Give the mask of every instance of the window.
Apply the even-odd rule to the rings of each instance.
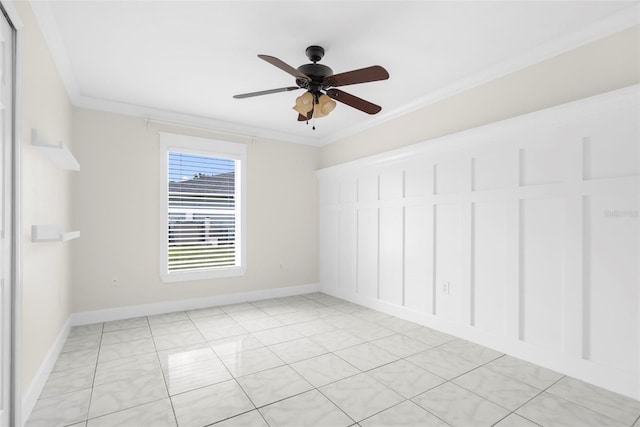
[[[171,282],[243,275],[246,268],[245,262],[244,225],[246,145],[167,133],[160,133],[160,173],[161,177],[160,188],[161,213],[160,226],[160,274],[163,282]]]

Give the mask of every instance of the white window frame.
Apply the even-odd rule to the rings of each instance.
[[[246,182],[247,160],[247,148],[246,144],[237,143],[184,135],[164,132],[159,132],[160,149],[159,162],[160,187],[159,198],[160,217],[159,224],[159,271],[162,282],[167,283],[242,276],[246,271]],[[206,269],[195,271],[175,271],[169,272],[168,267],[168,152],[181,152],[203,156],[227,158],[236,160],[235,186],[239,197],[236,201],[236,259],[240,261],[237,266]]]

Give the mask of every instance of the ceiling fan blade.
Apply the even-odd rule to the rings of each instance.
[[[259,54],[258,57],[288,73],[297,78],[302,79],[306,81],[312,80],[306,75],[295,68],[287,64],[281,60],[277,58],[272,56]]]
[[[359,110],[369,114],[375,114],[381,111],[382,107],[345,92],[338,89],[330,89],[325,92],[329,97]]]
[[[268,90],[261,91],[242,94],[234,95],[233,98],[238,99],[240,99],[252,97],[264,95],[276,93],[290,91],[300,89],[300,88],[296,86],[294,87],[287,87]]]
[[[328,87],[335,87],[361,83],[383,80],[390,78],[388,72],[381,66],[376,65],[351,71],[333,75],[325,77],[323,84]]]

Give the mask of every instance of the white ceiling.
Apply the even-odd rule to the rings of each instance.
[[[637,23],[638,1],[467,1],[334,1],[54,1],[32,1],[31,3],[71,99],[75,105],[244,133],[320,146],[441,98],[505,74]],[[372,65],[383,65],[391,75],[389,80],[345,87],[341,89],[382,106],[382,112],[373,117],[340,103],[330,116],[316,120],[316,131],[296,120],[297,114],[291,108],[300,92],[287,92],[240,100],[231,98],[235,94],[295,85],[293,77],[256,57],[257,53],[275,56],[295,67],[308,62],[304,50],[313,43],[324,47],[327,53],[321,62],[338,73]]]

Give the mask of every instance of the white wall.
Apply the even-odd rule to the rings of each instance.
[[[594,95],[640,83],[640,26],[635,26],[572,50],[505,76],[457,94],[386,122],[355,135],[322,147],[320,163],[323,168],[453,133]]]
[[[273,141],[234,137],[229,140],[248,144],[247,221],[247,273],[242,277],[174,283],[161,283],[158,264],[159,178],[159,130],[217,139],[226,137],[209,131],[147,122],[143,119],[83,109],[75,109],[73,135],[78,147],[75,153],[82,167],[73,184],[73,202],[74,222],[81,229],[82,237],[74,244],[73,283],[73,312],[79,312],[213,296],[316,283],[318,279],[317,182],[314,172],[317,167],[318,148]],[[112,279],[117,279],[117,286],[112,286]]]
[[[45,156],[31,145],[31,128],[37,128],[52,144],[62,141],[73,148],[71,133],[72,107],[28,2],[13,2],[24,26],[19,31],[22,43],[19,83],[21,96],[19,100],[21,121],[18,125],[20,129],[22,153],[22,228],[21,232],[23,281],[22,286],[22,382],[24,394],[29,394],[32,383],[70,314],[71,296],[71,248],[74,243],[31,243],[31,225],[36,224],[55,224],[66,230],[72,229],[70,198],[71,194],[70,181],[73,173],[59,169]]]
[[[632,87],[329,168],[320,171],[320,278],[324,291],[446,331],[636,398],[640,398],[640,222],[640,175],[639,86]]]

